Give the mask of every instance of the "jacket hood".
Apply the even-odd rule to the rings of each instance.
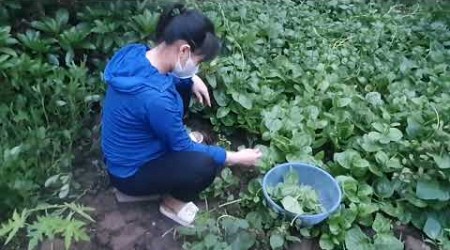
[[[104,73],[104,79],[106,83],[115,90],[123,93],[136,94],[149,89],[158,89],[162,91],[172,84],[173,80],[171,75],[159,73],[157,69],[153,66],[151,64],[146,57],[146,52],[150,49],[148,46],[141,44],[130,44],[121,49],[111,58],[106,67]]]

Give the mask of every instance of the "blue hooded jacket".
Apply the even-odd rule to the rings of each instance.
[[[161,74],[148,60],[145,55],[149,49],[146,45],[136,44],[130,44],[119,50],[112,58],[107,65],[104,74],[104,79],[108,85],[103,105],[102,124],[102,149],[109,172],[114,176],[125,178],[134,174],[141,166],[150,161],[158,158],[169,152],[190,151],[203,152],[211,156],[218,165],[224,165],[226,157],[226,151],[222,148],[214,146],[209,146],[193,142],[189,136],[183,124],[183,102],[175,87],[179,84],[192,85],[192,79],[181,80],[172,74]]]

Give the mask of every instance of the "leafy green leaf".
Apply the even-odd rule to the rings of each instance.
[[[83,228],[85,225],[85,223],[81,221],[73,220],[68,221],[70,222],[66,222],[65,227],[63,232],[64,238],[65,248],[68,250],[73,240],[78,241],[87,241],[90,239]]]
[[[344,228],[344,229],[348,229],[351,228],[357,217],[358,213],[358,207],[354,204],[350,204],[350,206],[342,211],[342,217],[343,217],[340,223]]]
[[[265,122],[265,126],[272,132],[276,132],[282,128],[283,124],[283,122],[279,119],[275,119],[271,120],[266,120]]]
[[[246,217],[244,218],[248,221],[252,228],[260,229],[262,228],[263,220],[263,219],[260,213],[253,211],[249,213],[248,213]]]
[[[381,98],[381,94],[378,92],[370,92],[366,94],[365,98],[368,102],[374,106],[376,106],[384,104],[383,100]]]
[[[334,160],[339,163],[342,167],[349,169],[351,168],[354,157],[356,157],[357,153],[356,152],[352,150],[350,150],[340,153],[335,153],[334,156]]]
[[[295,170],[291,169],[290,170],[284,177],[284,184],[293,186],[297,186],[299,183],[299,178],[298,174]]]
[[[217,90],[216,89],[213,91],[213,95],[215,100],[219,106],[223,107],[227,105],[229,100],[228,99],[226,95],[223,91]]]
[[[231,244],[231,249],[236,250],[247,250],[252,248],[252,247],[255,243],[256,238],[255,235],[250,233],[246,231],[243,231],[238,234],[237,234],[235,239]]]
[[[428,204],[422,199],[418,198],[417,195],[412,194],[408,193],[404,195],[406,200],[411,204],[419,208],[423,208],[427,207]]]
[[[70,189],[70,188],[69,184],[64,184],[61,188],[59,193],[58,195],[60,199],[66,198],[69,193]]]
[[[210,75],[206,75],[206,77],[205,77],[208,83],[212,88],[216,88],[217,86],[217,81],[215,76]]]
[[[66,225],[66,220],[57,217],[43,216],[39,216],[33,224],[29,226],[28,231],[28,235],[30,239],[28,246],[28,250],[34,249],[38,244],[38,243],[42,241],[44,237],[52,238],[63,230]]]
[[[270,244],[271,248],[275,250],[275,249],[279,249],[283,247],[284,245],[284,239],[281,235],[275,234],[274,234],[270,236]]]
[[[375,154],[375,158],[377,162],[378,163],[382,165],[386,164],[389,160],[389,159],[388,155],[384,152],[383,151],[379,151]]]
[[[252,100],[248,95],[238,92],[232,92],[232,98],[237,102],[243,107],[246,109],[251,109],[253,105]]]
[[[405,73],[413,67],[414,67],[414,65],[413,61],[410,60],[404,57],[403,58],[403,59],[400,65],[400,71],[403,73]]]
[[[379,134],[375,134],[371,132],[371,133],[364,135],[361,141],[360,142],[361,147],[366,151],[369,152],[376,152],[382,149],[382,148],[378,142],[379,138]]]
[[[341,98],[337,99],[336,105],[338,106],[336,107],[344,107],[350,104],[351,102],[351,98],[344,97],[346,98]]]
[[[394,194],[395,188],[394,190],[394,185],[385,177],[381,178],[380,178],[374,183],[375,187],[375,193],[379,196],[384,198],[388,198],[392,196]]]
[[[301,239],[298,237],[290,235],[289,235],[285,237],[286,240],[292,242],[301,242]]]
[[[66,66],[72,65],[70,64],[72,63],[74,58],[74,54],[73,50],[68,50],[65,56],[65,62]]]
[[[449,169],[450,167],[450,156],[449,154],[445,154],[443,155],[433,155],[433,158],[435,162],[440,169]]]
[[[358,193],[357,195],[362,199],[360,200],[364,200],[364,198],[366,198],[370,197],[373,193],[373,189],[370,185],[366,184],[360,184],[358,188]]]
[[[229,216],[226,217],[221,220],[221,224],[225,232],[229,235],[233,235],[239,232],[241,228],[242,229],[246,229],[249,226],[247,221],[237,218]]]
[[[331,250],[335,248],[334,244],[330,237],[330,235],[324,233],[324,234],[321,235],[319,242],[320,248],[326,250]]]
[[[358,206],[359,216],[363,218],[368,216],[379,210],[379,206],[373,203],[369,202],[367,203],[360,203]]]
[[[409,117],[408,116],[407,121],[406,133],[410,136],[414,138],[418,136],[422,132],[423,128],[420,122],[415,119],[417,118],[413,117]]]
[[[428,216],[428,217],[423,228],[423,230],[427,236],[431,238],[432,239],[437,239],[440,235],[442,231],[442,227],[438,220],[431,216]]]
[[[210,248],[211,248],[218,243],[219,239],[216,235],[212,234],[207,234],[205,237],[203,243],[204,241],[205,247]]]
[[[440,183],[436,180],[427,180],[423,178],[422,178],[417,182],[416,189],[416,194],[418,198],[425,200],[435,200],[446,201],[450,199],[450,197],[449,192],[441,187]]]
[[[296,198],[290,196],[286,196],[281,200],[281,204],[282,204],[284,209],[295,214],[303,214],[303,210]]]
[[[216,118],[222,118],[228,115],[230,111],[231,110],[227,107],[222,107],[218,108],[216,116],[218,117]]]
[[[391,222],[380,213],[377,213],[375,217],[375,219],[372,225],[372,229],[378,234],[387,233],[389,233],[391,229]]]
[[[69,18],[69,11],[68,13],[67,9],[59,9],[56,13],[56,17],[55,17],[59,24],[66,24],[68,22]]]
[[[95,220],[89,215],[85,212],[91,211],[94,211],[94,208],[83,206],[85,205],[73,203],[69,203],[65,202],[64,205],[71,209],[73,211],[87,220],[93,222],[95,222]]]
[[[351,201],[357,203],[359,203],[359,198],[357,194],[358,190],[358,183],[354,178],[346,176],[339,176],[335,178],[339,181],[339,182],[343,190],[344,196]]]
[[[345,240],[345,245],[347,249],[362,250],[374,250],[369,238],[366,234],[364,234],[358,226],[355,226],[346,233]]]
[[[398,250],[402,250],[405,248],[404,247],[403,243],[392,235],[388,234],[377,234],[374,241],[374,249],[387,249]]]
[[[387,136],[388,136],[390,141],[396,142],[400,140],[403,136],[402,132],[399,129],[395,128],[389,128],[389,131]]]
[[[19,230],[25,226],[26,219],[28,215],[28,211],[25,209],[23,209],[20,215],[15,209],[14,211],[11,220],[10,218],[6,224],[2,224],[2,226],[0,229],[0,237],[4,237],[4,236],[8,235],[5,241],[5,245],[9,243],[13,237],[17,234]]]
[[[49,63],[50,63],[56,66],[59,66],[59,60],[58,55],[52,54],[48,54],[47,58],[48,58]]]
[[[45,181],[44,186],[47,187],[51,186],[53,184],[59,179],[60,175],[61,174],[56,174],[58,175],[54,175],[50,177]]]

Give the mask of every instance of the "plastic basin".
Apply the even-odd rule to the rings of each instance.
[[[317,224],[328,218],[340,205],[342,197],[342,193],[338,183],[331,175],[322,169],[313,165],[302,163],[284,163],[273,168],[265,174],[262,185],[263,193],[269,207],[273,209],[277,213],[291,220],[297,217],[297,222],[302,227],[309,227]],[[299,184],[309,185],[310,186],[317,191],[321,203],[325,211],[321,213],[317,214],[299,215],[288,211],[276,203],[271,198],[267,191],[267,187],[273,187],[283,181],[284,176],[291,168],[299,174]]]

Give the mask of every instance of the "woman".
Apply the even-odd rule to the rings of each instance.
[[[200,63],[214,59],[220,50],[220,44],[211,21],[197,10],[187,10],[181,5],[177,4],[162,13],[156,28],[157,46],[151,49],[145,45],[133,44],[126,46],[118,51],[109,62],[103,75],[108,86],[103,108],[102,127],[102,147],[112,185],[120,191],[128,195],[137,196],[156,194],[164,194],[159,210],[165,215],[183,225],[190,225],[194,220],[198,209],[192,202],[202,190],[209,186],[225,165],[236,165],[253,166],[261,156],[261,152],[255,149],[247,149],[236,152],[228,152],[219,147],[204,145],[193,141],[186,131],[183,122],[184,113],[187,109],[192,92],[201,103],[210,106],[210,100],[206,85],[196,74]]]

